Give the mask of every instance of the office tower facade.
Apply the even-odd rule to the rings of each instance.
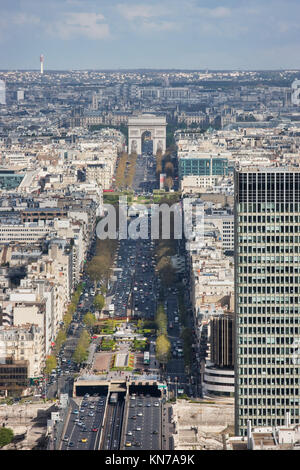
[[[24,99],[24,90],[17,90],[17,99],[18,103],[19,101],[23,101]]]
[[[213,157],[209,155],[205,155],[194,158],[186,156],[179,158],[179,176],[181,180],[185,176],[193,175],[202,176],[211,176],[213,175],[224,176],[228,175],[228,159],[220,157]]]
[[[98,110],[98,98],[97,93],[94,93],[92,96],[92,100],[91,109],[94,110]]]
[[[234,374],[234,344],[235,340],[234,329],[234,317],[232,313],[213,316],[210,320],[209,325],[210,337],[209,341],[210,345],[210,349],[209,360],[206,361],[203,379],[203,389],[210,394],[229,396],[233,396],[235,379]]]
[[[292,104],[296,106],[300,106],[300,80],[294,80],[294,82],[292,84],[292,91],[291,100]]]
[[[234,319],[232,314],[226,314],[222,315],[213,317],[210,321],[210,329],[211,333],[210,337],[211,349],[211,362],[219,367],[225,367],[232,368],[234,365]]]
[[[4,80],[0,80],[0,104],[5,105],[6,103],[6,85]]]
[[[246,435],[247,420],[251,420],[253,426],[268,426],[283,425],[286,413],[290,413],[292,424],[299,422],[300,398],[299,394],[300,374],[300,190],[300,168],[261,168],[249,167],[235,172],[235,307],[236,311],[235,410],[236,435]]]

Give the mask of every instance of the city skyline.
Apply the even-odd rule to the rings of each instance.
[[[39,2],[33,0],[26,2],[20,0],[11,2],[4,0],[2,6],[0,42],[2,46],[0,53],[1,69],[38,69],[40,53],[45,54],[45,70],[80,69],[124,69],[148,68],[211,69],[220,70],[243,69],[297,69],[297,58],[299,54],[299,27],[295,20],[300,12],[300,5],[293,0],[287,2],[275,1],[252,2],[250,7],[247,2],[228,0],[223,2],[186,0],[182,2],[166,0],[159,2],[128,1],[122,4],[119,0],[109,2],[90,0],[84,3],[73,0]]]
[[[200,464],[201,450],[300,450],[300,441],[300,99],[299,26],[300,2],[277,0],[123,0],[0,0],[0,450],[94,450],[105,464],[161,464]],[[147,451],[140,460],[137,451]]]

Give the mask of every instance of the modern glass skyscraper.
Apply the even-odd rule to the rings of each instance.
[[[248,418],[256,426],[271,426],[284,424],[285,415],[289,412],[292,424],[299,422],[300,398],[300,225],[300,168],[262,168],[250,167],[235,171],[235,307],[236,311],[235,410],[236,435],[246,435]]]

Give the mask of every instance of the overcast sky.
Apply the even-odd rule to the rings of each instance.
[[[145,1],[131,0],[0,0],[0,69],[39,69],[39,56],[42,52],[45,57],[45,69],[103,69],[134,68],[241,69],[278,69],[283,68],[300,69],[300,0],[149,0]]]

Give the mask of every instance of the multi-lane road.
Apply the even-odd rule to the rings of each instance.
[[[136,163],[136,170],[132,188],[136,193],[145,192],[152,192],[152,190],[156,188],[155,161],[155,158],[152,154],[151,156],[147,155],[138,156]]]
[[[120,448],[123,421],[124,407],[125,403],[123,395],[119,396],[118,394],[118,401],[115,403],[108,403],[102,441],[101,448],[103,450],[119,450]]]
[[[172,358],[168,363],[166,372],[169,384],[169,391],[172,391],[176,397],[179,390],[184,390],[187,394],[187,378],[185,372],[184,360],[183,355],[178,352],[178,350],[183,349],[182,346],[181,331],[179,319],[177,293],[175,292],[169,291],[166,298],[165,307],[168,319],[168,334],[172,349]]]
[[[69,417],[65,427],[60,446],[60,450],[126,450],[131,449],[158,450],[162,448],[164,437],[162,427],[162,402],[161,398],[148,395],[131,395],[125,400],[124,394],[119,394],[117,403],[111,403],[107,396],[78,398],[72,401]],[[126,406],[127,412],[123,413]]]
[[[102,431],[103,421],[107,397],[103,395],[98,397],[85,397],[78,403],[74,401],[72,403],[71,413],[67,424],[65,432],[62,437],[61,450],[99,450],[100,442]]]
[[[134,395],[130,397],[128,408],[128,416],[124,441],[122,449],[126,450],[131,449],[156,450],[161,449],[161,401],[158,397],[148,396]]]
[[[116,258],[116,269],[115,273],[117,278],[111,290],[113,294],[111,302],[114,306],[114,316],[119,317],[124,317],[128,315],[141,317],[147,319],[153,319],[155,314],[157,297],[154,266],[155,264],[153,251],[154,247],[152,240],[121,240]]]
[[[169,448],[169,432],[166,431],[170,423],[166,419],[166,406],[160,397],[146,395],[127,396],[126,401],[123,394],[119,394],[117,403],[110,403],[110,396],[92,397],[86,397],[80,404],[77,398],[73,404],[73,409],[63,436],[61,450],[72,449],[92,450],[97,449],[124,450],[133,449],[157,450]],[[152,320],[155,316],[159,288],[155,271],[155,262],[154,243],[149,235],[148,239],[132,239],[120,240],[114,264],[114,280],[110,283],[109,300],[114,306],[113,317],[124,317],[129,316]],[[172,352],[176,351],[180,342],[181,329],[176,319],[178,313],[177,292],[169,290],[166,294],[165,308],[168,318],[168,332],[172,345]],[[153,157],[139,157],[137,161],[136,173],[134,181],[135,190],[142,189],[151,192],[153,188],[150,180],[155,178],[155,167],[153,163]],[[179,386],[186,390],[187,379],[184,368],[184,359],[177,356],[172,358],[167,367],[166,379],[170,379],[170,390],[177,391]],[[85,290],[89,295],[82,294],[83,301],[79,315],[81,320],[84,313],[90,306],[90,281],[86,279]],[[150,343],[150,362],[149,371],[155,374],[160,372],[155,359],[154,341]],[[75,331],[74,337],[80,334],[80,328]],[[146,216],[148,223],[150,233],[150,219]],[[73,342],[70,346],[70,352],[74,347]]]

